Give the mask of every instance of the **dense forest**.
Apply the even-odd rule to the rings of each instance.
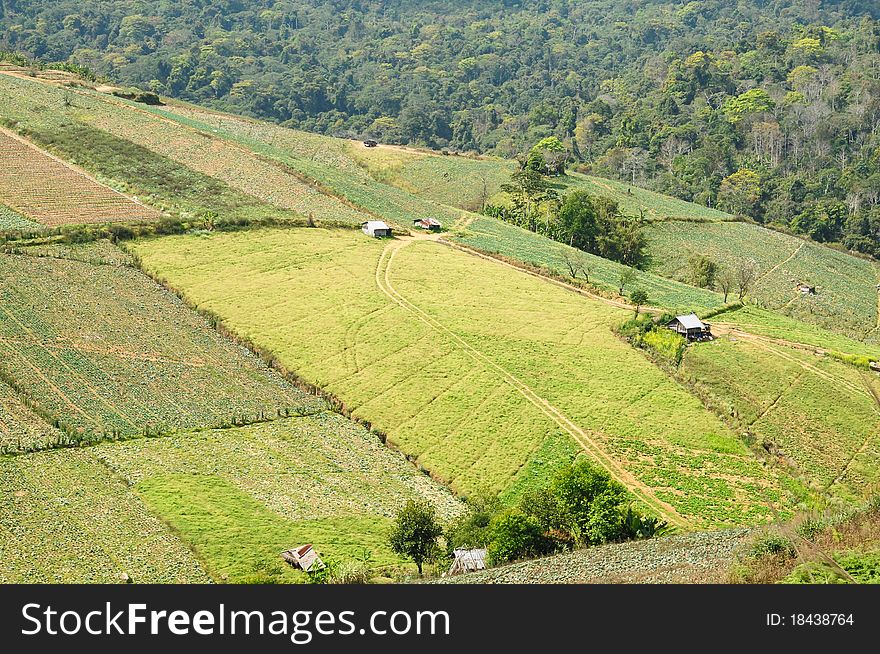
[[[121,83],[309,130],[340,135],[371,136],[385,141],[512,156],[526,154],[534,144],[554,135],[564,144],[568,164],[739,214],[769,225],[880,257],[880,4],[875,0],[660,1],[656,0],[388,0],[0,0],[0,47],[43,60],[74,62]]]

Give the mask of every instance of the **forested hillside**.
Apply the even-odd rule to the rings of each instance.
[[[880,5],[871,0],[746,2],[629,0],[554,0],[487,2],[460,0],[366,2],[347,0],[182,0],[178,2],[135,0],[0,0],[0,46],[46,61],[72,61],[122,83],[319,132],[371,136],[386,141],[516,157],[547,136],[558,136],[571,160],[603,176],[614,177],[869,254],[880,254]]]

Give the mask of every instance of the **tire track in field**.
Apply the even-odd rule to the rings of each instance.
[[[763,280],[781,267],[789,262],[803,249],[806,244],[806,241],[802,241],[795,251],[784,260],[775,265],[766,272],[758,277],[755,281],[756,286]]]
[[[618,481],[628,488],[640,499],[655,510],[671,524],[681,527],[689,527],[689,523],[674,507],[657,497],[652,489],[640,481],[609,455],[604,450],[589,433],[576,425],[563,413],[519,379],[475,348],[444,324],[410,302],[396,291],[391,282],[391,268],[394,257],[398,251],[416,239],[394,240],[382,250],[376,269],[376,282],[379,289],[394,302],[417,317],[435,330],[446,334],[473,359],[495,371],[525,398],[573,438],[589,454],[604,467]]]

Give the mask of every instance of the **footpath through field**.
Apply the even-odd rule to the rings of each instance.
[[[392,281],[392,266],[395,255],[403,248],[419,240],[431,240],[436,242],[440,239],[436,237],[407,237],[395,239],[387,245],[380,255],[376,270],[376,285],[387,297],[435,330],[447,335],[470,357],[499,374],[503,380],[514,388],[528,401],[537,408],[573,438],[585,451],[606,468],[611,475],[627,487],[640,499],[655,510],[668,522],[679,527],[689,527],[688,521],[676,511],[674,507],[658,498],[651,489],[635,477],[606,452],[589,433],[572,422],[567,416],[541,396],[525,383],[471,345],[456,333],[402,296],[394,287]],[[488,258],[497,263],[504,263],[494,259]]]

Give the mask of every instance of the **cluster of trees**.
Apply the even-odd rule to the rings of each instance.
[[[445,528],[439,523],[430,504],[409,501],[397,515],[390,537],[390,543],[394,551],[413,560],[421,573],[424,562],[450,559],[455,548],[487,548],[490,563],[496,564],[570,550],[576,547],[654,537],[668,530],[666,523],[652,516],[645,516],[632,508],[626,489],[604,471],[593,466],[583,457],[572,464],[560,469],[548,485],[525,492],[515,506],[507,507],[494,495],[480,494],[467,499],[467,511]],[[445,541],[445,552],[440,542],[441,536]]]
[[[875,0],[725,2],[721,0],[668,1],[664,0],[551,0],[483,2],[476,0],[320,0],[186,0],[148,3],[137,0],[96,3],[83,0],[6,0],[0,3],[0,46],[48,61],[65,61],[88,67],[118,82],[318,132],[369,135],[387,141],[513,156],[540,140],[555,136],[564,148],[554,156],[584,163],[600,174],[616,177],[869,254],[880,251],[880,5]]]
[[[520,159],[520,167],[501,188],[510,198],[509,206],[488,205],[482,209],[484,213],[569,245],[575,248],[635,267],[645,264],[647,241],[642,230],[643,218],[623,215],[615,201],[606,197],[593,195],[584,190],[576,189],[563,196],[559,195],[548,175],[557,176],[565,173],[565,159],[555,155],[564,150],[556,136],[541,141],[530,150],[527,156]]]

